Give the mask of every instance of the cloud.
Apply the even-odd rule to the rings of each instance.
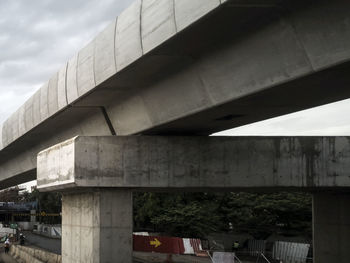
[[[78,0],[70,1],[36,0],[32,1],[24,0],[0,0],[0,7],[0,122],[1,123],[32,94],[69,60],[76,53],[83,47],[123,10],[134,1],[132,0]]]

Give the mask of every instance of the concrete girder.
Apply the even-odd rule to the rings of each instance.
[[[116,59],[114,54],[115,52],[115,41],[116,21],[107,26],[105,30],[100,33],[95,39],[94,52],[94,73],[96,85],[103,83],[107,79],[108,79],[117,73],[116,66]]]
[[[82,96],[96,86],[95,82],[94,65],[94,42],[91,42],[79,52],[78,56],[77,71],[77,79],[78,97]]]
[[[168,123],[171,128],[175,125],[174,121],[179,120],[178,130],[190,131],[181,123],[181,119],[194,115],[198,119],[197,113],[212,109],[215,113],[212,121],[238,112],[238,116],[254,115],[246,110],[251,105],[243,107],[232,106],[223,113],[219,111],[227,102],[251,95],[315,72],[349,60],[350,53],[347,46],[348,30],[341,6],[349,4],[340,0],[325,4],[309,5],[304,11],[297,8],[281,19],[262,26],[258,34],[247,33],[243,38],[240,34],[233,38],[228,38],[231,47],[216,46],[217,50],[206,50],[206,55],[193,63],[194,54],[185,50],[171,50],[164,48],[163,42],[171,47],[167,40],[181,34],[184,28],[191,27],[196,21],[216,8],[218,17],[222,13],[231,14],[240,1],[229,1],[229,7],[224,5],[218,9],[220,3],[213,1],[186,1],[176,0],[173,9],[170,13],[171,6],[169,1],[163,1],[161,6],[151,1],[137,1],[93,41],[68,63],[66,82],[67,86],[64,93],[64,66],[59,72],[57,90],[52,88],[56,81],[50,81],[50,86],[43,85],[41,95],[41,123],[60,110],[65,110],[68,104],[76,102],[80,105],[105,106],[112,114],[111,119],[115,129],[120,130],[119,134],[132,134],[162,127]],[[182,111],[175,109],[166,110],[169,114],[156,109],[164,106],[160,104],[164,99],[155,98],[148,102],[150,96],[160,85],[162,89],[172,80],[181,84],[187,91],[194,85],[199,86],[193,98],[182,91],[177,91],[177,95],[186,94],[190,101],[196,98],[202,103],[192,103],[193,107],[184,107]],[[144,81],[146,87],[141,87],[135,78],[144,68],[141,61],[135,61],[142,57],[148,67],[147,60],[163,69],[165,65],[181,63],[182,71],[193,72],[186,74],[179,74],[173,69],[163,73],[174,75],[167,80],[151,79]],[[327,102],[326,95],[319,99],[302,105],[279,107],[278,113],[273,114],[265,107],[265,116],[246,117],[223,124],[213,122],[213,131],[231,127]],[[135,126],[128,123],[125,117],[135,113],[139,115],[137,119],[145,118],[152,121],[147,125]],[[141,64],[126,81],[122,70],[134,63]],[[152,24],[163,19],[150,20],[149,15],[155,17],[165,14],[164,10],[169,10],[169,14],[163,24]],[[340,10],[335,19],[332,13],[326,13],[331,19],[321,19],[331,4],[331,10]],[[143,106],[140,112],[132,110],[134,101],[142,101]],[[4,147],[18,138],[4,135],[3,143]],[[349,96],[340,94],[337,98],[330,98],[329,102]],[[198,133],[207,133],[208,127],[200,127]],[[87,98],[82,98],[94,89],[99,88]],[[250,6],[259,6],[260,1],[253,1]],[[172,93],[171,84],[169,89],[162,94]],[[123,101],[123,103],[111,104],[111,101]],[[233,22],[225,18],[228,26]],[[232,58],[223,63],[222,58]],[[282,1],[275,1],[271,6],[278,2],[282,6]],[[191,16],[185,15],[194,9]],[[133,41],[139,45],[134,49]],[[155,50],[146,56],[148,50]],[[228,31],[223,25],[222,32]],[[208,35],[213,34],[208,27]],[[60,107],[55,107],[57,99]],[[181,105],[177,102],[168,105]],[[46,114],[47,105],[51,107]],[[232,33],[238,30],[232,27]],[[199,49],[204,44],[198,43]],[[177,28],[176,35],[172,29]],[[188,82],[195,78],[196,82]],[[158,116],[161,112],[165,117]],[[179,57],[179,51],[184,54]],[[234,87],[228,83],[235,83]],[[127,89],[121,87],[127,85]],[[136,94],[132,87],[136,88]]]
[[[131,6],[122,13],[120,15],[117,19],[116,31],[115,36],[115,54],[117,72],[118,71],[122,70],[130,64],[141,57],[143,53],[141,41],[141,26],[140,22],[141,12],[141,0],[136,0]]]
[[[50,117],[55,114],[58,110],[58,73],[55,73],[53,77],[49,80],[48,91],[47,97],[48,111],[48,116]],[[26,130],[29,131],[29,130],[30,129]]]
[[[4,148],[3,147],[2,135],[3,131],[3,124],[0,124],[0,149]]]
[[[23,109],[18,115],[20,126],[19,133],[12,134],[12,126],[18,124],[8,123],[3,129],[2,148],[7,146],[37,126],[62,110],[66,110],[68,106],[88,93],[126,67],[177,33],[174,25],[169,35],[169,28],[162,23],[169,19],[175,24],[175,0],[154,1],[138,0],[126,10],[90,43],[85,47],[74,57],[57,73],[44,85],[40,89],[40,100],[34,98],[36,94],[26,103],[35,103],[34,108],[40,108],[40,123],[37,116],[32,117],[37,120],[26,127],[22,125],[25,113]],[[218,5],[212,6],[208,3],[202,4],[202,16],[216,8]],[[167,9],[164,19],[153,19],[164,14]],[[180,10],[178,19],[182,20]],[[143,50],[143,41],[145,46],[145,50]],[[199,14],[196,14],[196,18],[199,18]],[[192,19],[193,23],[197,19]],[[7,125],[11,126],[7,130]]]
[[[60,121],[65,115],[64,130],[79,129],[75,125],[84,121],[89,125],[89,111],[101,106],[110,126],[119,135],[142,134],[206,134],[346,98],[350,96],[348,75],[350,52],[348,43],[350,38],[350,27],[347,22],[347,11],[350,3],[344,0],[328,1],[290,1],[268,1],[268,5],[262,5],[265,1],[260,0],[245,2],[239,0],[223,1],[193,1],[175,0],[172,11],[168,0],[159,5],[149,0],[139,0],[124,12],[86,47],[74,57],[46,84],[33,97],[33,118],[21,108],[3,124],[1,143],[3,150],[24,152],[29,146],[36,149],[41,145],[48,145],[48,139],[55,131],[48,123]],[[100,127],[96,126],[90,135],[98,135]],[[85,107],[78,110],[81,114],[74,114],[73,107]],[[9,159],[0,157],[0,166]],[[164,10],[168,11],[169,17],[163,17]],[[151,13],[156,21],[150,20]],[[156,23],[163,20],[165,25]]]
[[[304,189],[309,191],[326,188],[334,190],[341,188],[349,189],[350,185],[350,137],[178,137],[144,136],[83,137],[79,136],[49,148],[39,153],[37,161],[37,181],[39,190],[73,190],[77,188],[100,187],[110,187],[148,189],[179,189],[183,190],[224,189],[230,190],[243,188],[247,189],[292,188]]]
[[[42,122],[49,118],[49,114],[48,97],[48,95],[49,83],[45,83],[40,89],[40,122]]]
[[[58,98],[57,103],[58,101],[58,110],[60,110],[67,106],[68,102],[67,100],[66,87],[66,82],[67,66],[69,65],[65,64],[58,73],[57,93]]]
[[[23,136],[25,132],[26,128],[25,123],[25,113],[26,113],[25,109],[25,105],[22,105],[18,110],[18,116],[17,114],[18,120],[17,118],[18,124],[18,136]],[[10,128],[15,122],[17,125],[16,120],[17,119],[13,119],[12,123],[11,121],[10,124]],[[8,135],[9,138],[13,138],[13,135],[9,134]],[[9,129],[9,132],[11,132],[11,129]]]
[[[187,27],[199,19],[206,14],[220,5],[220,0],[193,0],[189,2],[185,0],[175,0],[175,11],[174,9],[175,17],[175,22],[178,33],[179,32]]]
[[[68,104],[70,104],[78,98],[77,78],[77,68],[78,54],[71,59],[69,60],[67,68],[66,81],[67,85],[66,89]]]
[[[102,136],[112,135],[101,109],[96,107],[87,109],[76,107],[75,108],[71,108],[69,112],[62,113],[59,118],[52,119],[44,124],[46,129],[51,129],[55,133],[43,133],[39,130],[33,130],[31,140],[26,140],[22,136],[21,143],[27,146],[24,148],[13,145],[12,147],[8,147],[0,151],[0,157],[1,161],[0,170],[1,180],[0,189],[2,189],[36,179],[36,157],[38,152],[62,141],[80,134],[95,135],[98,126],[98,133]],[[67,116],[75,116],[71,121],[75,122],[68,130],[65,125],[67,122]],[[41,139],[42,143],[38,144],[32,142]],[[87,112],[88,113],[89,122],[84,119]],[[75,121],[80,118],[80,121]]]
[[[174,0],[165,0],[161,1],[149,0],[142,0],[141,19],[141,37],[143,53],[147,53],[176,34],[177,30],[175,22],[175,5]]]
[[[40,89],[36,91],[33,96],[33,117],[34,127],[36,127],[41,121],[40,104],[41,89]]]
[[[24,105],[24,112],[25,110],[24,117],[25,130],[31,130],[34,126],[34,119],[33,114],[34,106],[33,108],[34,99],[35,97],[33,96],[27,100]]]

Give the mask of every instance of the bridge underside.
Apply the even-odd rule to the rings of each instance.
[[[0,131],[2,139],[0,143],[0,189],[35,179],[36,157],[38,152],[60,142],[78,135],[96,136],[140,134],[145,135],[205,135],[222,130],[343,99],[350,98],[348,70],[350,55],[349,41],[350,37],[347,11],[350,3],[344,0],[318,1],[316,6],[313,1],[271,1],[265,5],[253,0],[248,6],[236,1],[228,1],[209,12],[181,31],[173,35],[119,71],[109,72],[110,66],[120,63],[120,58],[114,56],[114,50],[119,46],[111,26],[78,54],[80,58],[90,58],[83,61],[70,61],[66,66],[67,74],[61,74],[50,80],[48,87],[42,89],[5,123]],[[84,82],[72,81],[69,74],[80,77],[84,80],[95,77],[95,83],[86,88]],[[44,114],[57,100],[61,106],[48,115]],[[204,1],[187,1],[194,5],[201,5]],[[74,93],[81,95],[62,103]],[[56,92],[46,92],[56,87]]]
[[[153,1],[139,0],[73,58],[0,127],[0,189],[38,178],[38,186],[43,191],[64,190],[63,207],[63,243],[62,250],[64,262],[131,262],[132,240],[132,190],[177,190],[200,191],[293,189],[313,192],[314,198],[314,254],[316,263],[331,262],[346,263],[350,257],[349,196],[350,145],[348,137],[211,138],[207,137],[195,137],[327,103],[349,98],[350,38],[349,10],[350,2],[345,0],[315,1],[253,0],[249,1],[231,0],[174,0]],[[193,137],[144,137],[144,135],[190,135]],[[189,17],[186,26],[173,29],[176,21],[183,22]],[[188,10],[194,10],[195,17],[188,16]],[[120,135],[143,135],[135,137],[124,137]]]
[[[314,263],[334,262],[343,263],[348,262],[350,251],[347,247],[350,242],[349,209],[350,194],[346,192],[350,185],[350,137],[195,137],[129,136],[83,137],[73,138],[39,153],[37,168],[39,190],[47,191],[63,190],[62,211],[62,256],[65,262],[132,262],[132,192],[136,190],[151,191],[209,191],[236,190],[263,190],[276,189],[309,191],[313,193]]]

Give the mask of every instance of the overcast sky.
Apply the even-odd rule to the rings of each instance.
[[[134,0],[75,0],[71,1],[43,0],[0,0],[0,122],[2,122],[45,82],[100,31]],[[350,135],[350,122],[348,117],[350,113],[350,101],[343,101],[338,103],[289,115],[252,125],[245,126],[222,134],[247,135]]]
[[[54,0],[0,0],[0,124],[13,112],[31,95],[85,45],[123,10],[134,0],[74,0],[70,1],[64,0],[60,1]]]

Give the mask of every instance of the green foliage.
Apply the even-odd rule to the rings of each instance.
[[[215,195],[209,194],[191,194],[187,193],[177,194],[151,193],[140,193],[134,195],[134,218],[136,228],[141,229],[150,228],[155,231],[160,231],[168,233],[174,236],[189,237],[202,237],[211,232],[219,231],[222,226],[222,217],[217,212],[220,205]]]
[[[61,198],[61,194],[57,192],[39,192],[37,188],[35,188],[31,193],[27,192],[22,196],[22,201],[26,202],[37,201],[38,201],[39,211],[36,212],[44,212],[47,214],[59,214],[61,211],[61,205],[62,207]],[[51,224],[56,223],[60,223],[61,220],[60,217],[40,217],[40,220],[45,223],[49,223]]]
[[[312,218],[311,207],[311,196],[303,193],[291,193],[281,192],[279,193],[263,194],[241,193],[231,193],[225,197],[225,204],[222,208],[222,212],[225,216],[225,221],[231,223],[234,231],[244,231],[249,233],[256,238],[264,238],[273,233],[281,233],[285,235],[304,235],[311,238],[311,222]]]
[[[134,195],[134,212],[135,228],[164,232],[174,236],[191,237],[204,237],[207,233],[223,231],[244,232],[249,233],[256,238],[264,238],[273,233],[281,233],[287,235],[303,235],[311,238],[311,196],[303,193],[290,193],[280,192],[278,193],[265,194],[245,193],[227,193],[223,194],[203,193],[183,193],[179,194],[157,193],[138,193]]]

